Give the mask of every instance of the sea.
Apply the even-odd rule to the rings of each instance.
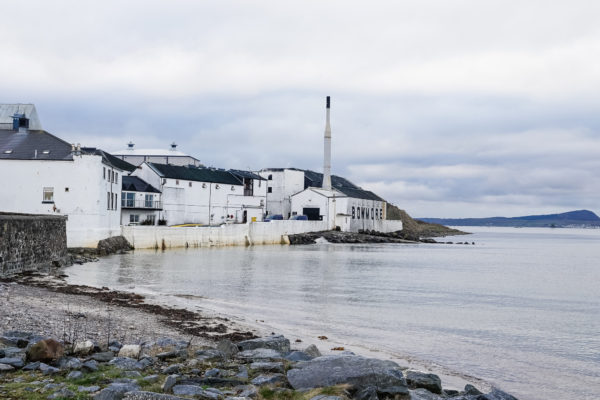
[[[139,251],[106,257],[99,261],[66,268],[67,282],[141,293],[153,302],[192,309],[213,315],[225,316],[239,324],[252,327],[264,333],[283,333],[293,341],[302,340],[297,348],[314,342],[325,354],[337,346],[359,354],[395,360],[402,366],[439,373],[444,387],[461,389],[467,381],[485,389],[495,386],[523,400],[572,399],[600,399],[600,229],[500,228],[466,227],[473,234],[437,239],[454,244],[333,244],[325,242],[311,245],[199,248],[159,251]]]

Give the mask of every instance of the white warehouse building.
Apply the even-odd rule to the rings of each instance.
[[[173,142],[168,150],[162,149],[136,149],[133,142],[129,142],[127,149],[110,152],[114,156],[136,166],[139,166],[145,162],[151,163],[164,164],[183,166],[193,166],[197,167],[202,165],[198,159],[177,150],[177,144]]]

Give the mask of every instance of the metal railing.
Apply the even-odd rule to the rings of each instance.
[[[121,207],[124,208],[130,208],[153,209],[162,209],[162,201],[152,201],[132,199],[128,199],[122,198]]]

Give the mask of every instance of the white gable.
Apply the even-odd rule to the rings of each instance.
[[[0,104],[0,129],[4,129],[11,130],[13,127],[13,114],[24,114],[29,120],[29,130],[43,130],[34,104]]]

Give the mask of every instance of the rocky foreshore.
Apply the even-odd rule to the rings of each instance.
[[[294,342],[294,347],[286,337],[278,335],[236,342],[224,339],[211,346],[194,346],[190,341],[170,338],[162,338],[137,344],[131,344],[112,341],[103,345],[98,342],[84,339],[70,343],[28,332],[10,331],[0,335],[0,399],[47,399],[150,400],[193,399],[216,400],[368,400],[386,399],[437,400],[443,399],[466,400],[516,400],[513,396],[495,388],[485,395],[470,384],[460,391],[444,389],[437,375],[402,369],[395,362],[359,356],[347,351],[332,355],[322,355],[314,344],[303,349],[300,342]]]
[[[314,232],[289,235],[289,241],[291,245],[313,244],[318,242],[319,239],[323,239],[330,243],[370,244],[373,243],[429,243],[454,244],[475,244],[474,242],[462,241],[461,242],[437,241],[428,237],[424,237],[411,233],[402,231],[386,233],[368,230],[355,233],[351,232],[331,231]],[[461,232],[460,234],[466,234]]]

